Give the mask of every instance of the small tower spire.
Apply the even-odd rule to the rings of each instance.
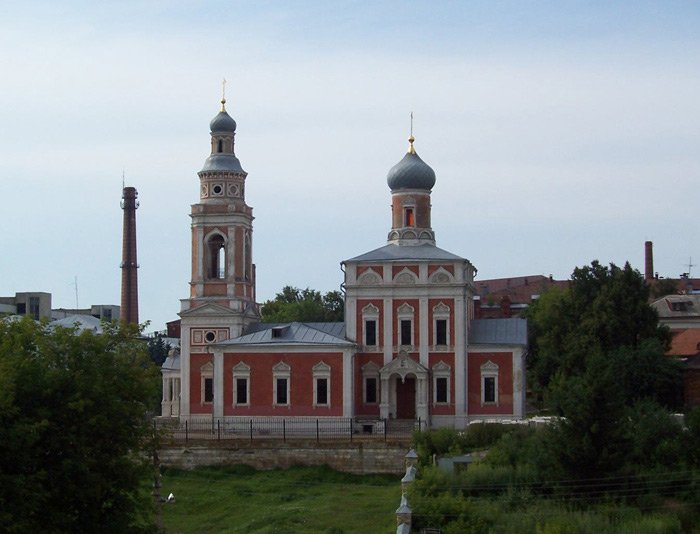
[[[221,103],[222,105],[221,112],[226,112],[225,105],[226,101],[225,94],[225,87],[226,83],[227,83],[225,78],[223,78],[222,81],[222,96]]]
[[[413,135],[413,112],[411,112],[410,115],[410,135],[408,139],[410,145],[409,148],[408,153],[412,154],[416,154],[413,144],[415,140],[414,136]]]

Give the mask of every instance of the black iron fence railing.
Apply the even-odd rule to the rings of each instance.
[[[154,426],[162,431],[166,438],[188,441],[201,441],[246,440],[253,441],[257,439],[306,440],[312,439],[317,441],[330,440],[376,439],[381,440],[410,439],[414,429],[425,429],[425,422],[419,420],[394,420],[388,419],[358,420],[351,418],[278,418],[270,417],[248,418],[239,417],[212,420],[194,419],[180,421],[176,419],[158,418],[154,420]]]

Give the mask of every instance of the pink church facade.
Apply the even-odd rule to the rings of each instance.
[[[352,418],[358,421],[413,420],[429,427],[454,426],[461,428],[478,419],[519,419],[525,416],[525,363],[527,327],[524,319],[474,319],[474,267],[468,260],[436,247],[430,199],[436,179],[434,172],[416,153],[412,136],[406,156],[389,171],[387,180],[392,198],[391,225],[385,246],[341,262],[344,271],[345,323],[262,324],[255,299],[255,267],[252,261],[252,209],[245,203],[246,174],[234,152],[236,123],[228,114],[222,100],[222,110],[210,123],[212,152],[200,173],[200,201],[192,207],[192,267],[191,294],[181,305],[181,353],[164,372],[163,415],[188,420],[228,420],[257,417],[309,418]]]

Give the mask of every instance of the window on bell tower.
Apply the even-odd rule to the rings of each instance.
[[[224,238],[220,235],[216,234],[209,239],[207,243],[207,277],[210,279],[221,279],[225,278],[225,260],[226,256],[225,251],[225,243]]]
[[[218,153],[222,153],[223,151],[223,140],[219,139],[221,140],[218,140]]]
[[[404,213],[404,225],[408,227],[413,227],[414,225],[414,212],[413,208],[405,208]]]

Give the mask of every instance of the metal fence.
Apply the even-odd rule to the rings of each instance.
[[[162,431],[165,437],[173,440],[196,441],[209,441],[279,439],[283,441],[292,440],[307,440],[312,439],[317,441],[336,440],[376,439],[385,441],[398,439],[405,440],[411,438],[413,430],[425,428],[425,423],[420,420],[358,420],[351,418],[275,418],[271,417],[249,418],[240,417],[212,420],[194,419],[182,421],[160,418],[154,420],[154,426]]]

